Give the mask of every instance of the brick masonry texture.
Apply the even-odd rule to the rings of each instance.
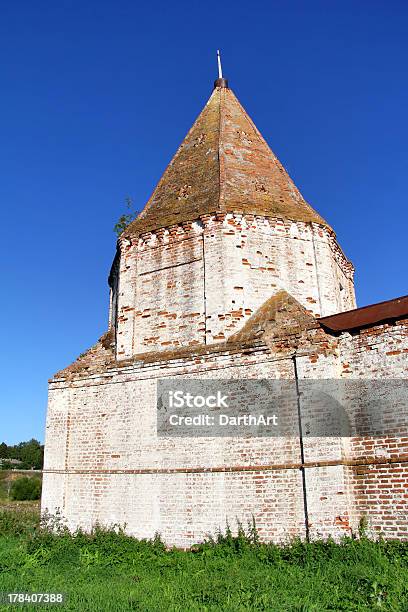
[[[136,240],[125,238],[121,241],[120,287],[118,291],[117,358],[121,359],[159,347],[181,346],[222,341],[239,329],[270,296],[283,288],[316,316],[324,316],[355,307],[353,268],[341,251],[332,232],[324,226],[308,223],[229,213],[219,214],[164,230],[139,236]]]
[[[333,332],[320,323],[318,318],[355,308],[353,268],[338,245],[333,231],[304,200],[229,89],[217,88],[168,168],[141,216],[121,235],[110,277],[109,330],[93,347],[50,381],[42,508],[51,512],[60,509],[70,528],[90,528],[95,524],[124,524],[131,535],[150,538],[159,531],[166,544],[187,547],[239,519],[244,525],[254,517],[262,540],[282,541],[295,536],[325,537],[356,533],[362,517],[367,520],[370,533],[407,539],[408,436],[252,438],[237,437],[185,438],[158,437],[156,430],[157,380],[166,378],[241,379],[359,380],[407,378],[408,319],[403,316],[356,329]]]
[[[316,328],[296,335],[287,346],[287,336],[250,348],[236,347],[216,352],[147,363],[134,363],[121,368],[114,364],[100,372],[76,374],[51,382],[48,416],[44,506],[53,511],[60,507],[72,528],[81,525],[88,528],[97,521],[106,524],[115,522],[126,523],[129,533],[141,537],[150,537],[158,530],[169,544],[188,546],[238,518],[245,522],[254,515],[262,538],[280,540],[293,535],[305,535],[299,439],[273,438],[158,438],[156,434],[156,381],[158,377],[247,378],[294,378],[292,347],[297,346],[297,368],[301,378],[356,378],[362,373],[351,346],[369,338],[366,331],[350,338],[347,333],[335,338]],[[397,537],[406,536],[406,464],[397,463],[399,458],[408,456],[407,438],[365,440],[365,448],[359,440],[322,438],[305,441],[305,463],[309,529],[312,536],[337,536],[357,531],[359,520],[365,515],[374,530]],[[386,355],[388,346],[400,339],[400,327],[395,324],[381,334],[374,328],[380,359],[370,350],[365,364],[378,376],[406,376],[406,362],[399,361],[398,355]],[[376,480],[375,474],[382,474],[381,482]],[[406,326],[403,346],[407,347]]]

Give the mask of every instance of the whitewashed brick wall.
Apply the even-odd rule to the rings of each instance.
[[[131,244],[128,239],[121,242],[122,255],[120,268],[117,337],[117,359],[125,359],[135,354],[174,347],[223,341],[241,328],[251,315],[270,297],[280,289],[285,289],[314,315],[324,316],[355,307],[353,269],[340,250],[331,231],[320,225],[232,214],[225,214],[142,236]]]
[[[295,535],[305,536],[305,528],[299,438],[158,438],[156,434],[156,379],[162,377],[241,378],[294,378],[293,361],[287,352],[265,346],[240,352],[232,349],[189,358],[135,364],[88,376],[84,373],[51,382],[47,427],[44,486],[42,507],[50,511],[61,510],[71,528],[89,528],[96,522],[126,524],[129,533],[138,537],[151,537],[158,531],[170,545],[189,546],[237,518],[244,523],[254,515],[262,539],[279,541]],[[408,455],[408,438],[373,440],[364,448],[364,440],[310,439],[305,441],[305,466],[309,529],[311,537],[356,533],[361,516],[368,517],[372,529],[390,536],[407,537],[407,498],[403,491],[408,483],[408,469],[402,459]],[[399,358],[408,351],[406,323],[379,326],[350,335],[344,332],[333,350],[311,348],[309,339],[298,347],[297,365],[300,378],[406,377],[406,362]],[[359,355],[363,346],[369,347],[363,361]]]

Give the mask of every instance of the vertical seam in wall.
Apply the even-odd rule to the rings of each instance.
[[[138,263],[137,250],[136,245],[131,244],[130,249],[135,248],[134,266],[132,266],[134,270],[134,283],[133,306],[133,311],[132,334],[132,352],[133,356],[137,351],[135,349],[136,324],[136,315],[135,317],[137,300],[138,286]]]
[[[70,432],[71,426],[70,428],[71,410],[71,395],[69,390],[68,401],[68,405],[66,427],[65,451],[64,470],[65,472],[64,477],[63,488],[62,511],[65,511],[66,492],[67,482],[67,475],[69,462],[68,462],[70,439]]]
[[[108,330],[109,332],[112,328],[112,310],[113,292],[112,287],[109,286],[109,302],[108,321]]]
[[[122,253],[119,247],[119,254],[117,267],[116,274],[117,278],[116,285],[116,301],[115,308],[113,313],[114,317],[112,322],[114,327],[114,344],[116,356],[117,356],[117,350],[118,328],[118,308],[119,302],[120,280],[121,275],[120,273],[120,269]]]
[[[356,308],[356,304],[354,288],[354,281],[348,277],[345,271],[341,266],[338,260],[334,257],[333,257],[336,267],[336,271],[339,271],[341,276],[337,275],[337,282],[342,284],[342,286],[344,282],[344,292],[347,292],[346,300],[350,303],[345,305],[344,302],[345,301],[342,297],[340,292],[340,302],[339,311],[342,311],[350,309]]]
[[[207,317],[206,298],[206,278],[205,255],[205,229],[203,229],[202,240],[202,250],[203,272],[203,289],[204,311],[204,344],[207,344],[207,326],[206,321]]]
[[[318,315],[323,316],[322,303],[321,296],[319,279],[318,272],[317,258],[316,251],[314,235],[314,231],[312,223],[310,223],[310,226],[312,234],[312,242],[314,258],[315,266],[315,272],[317,285],[319,304],[320,311]]]
[[[119,310],[119,306],[121,302],[120,297],[121,274],[122,254],[122,245],[120,244],[119,250],[120,256],[119,254],[118,271],[117,270],[118,277],[116,290],[117,292],[116,315],[115,316],[115,354],[116,360],[118,357],[118,328]]]
[[[296,355],[293,355],[292,360],[293,362],[295,379],[297,400],[297,414],[298,418],[299,440],[301,464],[300,470],[301,472],[303,496],[304,515],[305,531],[306,540],[309,541],[310,537],[309,528],[309,519],[307,497],[307,490],[305,466],[305,462],[303,438],[303,433],[301,413],[301,406],[298,373],[297,368]]]

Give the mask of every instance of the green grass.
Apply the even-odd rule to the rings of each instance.
[[[193,551],[166,550],[160,540],[138,541],[120,533],[98,529],[91,534],[78,533],[70,536],[61,526],[59,536],[39,527],[37,514],[27,505],[17,511],[0,509],[0,592],[62,592],[68,594],[64,610],[87,611],[119,611],[123,610],[199,612],[209,610],[311,611],[408,610],[408,543],[348,539],[339,545],[330,541],[307,544],[297,541],[284,547],[259,543],[254,529],[235,537],[229,532],[194,548]],[[39,609],[25,605],[24,610]]]

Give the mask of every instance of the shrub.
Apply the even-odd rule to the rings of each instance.
[[[36,500],[40,499],[41,493],[41,480],[37,478],[23,477],[15,480],[12,484],[10,494],[12,499],[17,501]]]
[[[39,528],[39,513],[25,507],[18,507],[11,509],[4,509],[0,507],[0,536],[16,536],[32,534]]]

